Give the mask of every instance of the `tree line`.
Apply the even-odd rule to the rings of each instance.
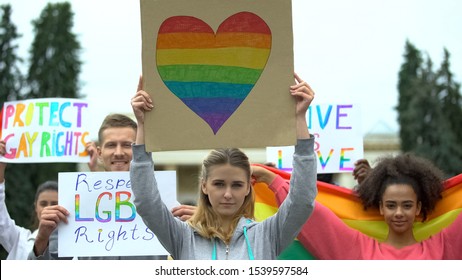
[[[462,173],[462,101],[460,89],[460,83],[455,80],[450,68],[450,54],[447,49],[443,49],[443,60],[438,69],[434,70],[431,58],[425,55],[410,42],[405,42],[404,60],[399,71],[398,89],[399,97],[396,109],[398,113],[399,135],[401,142],[401,151],[414,153],[432,161],[450,177]]]

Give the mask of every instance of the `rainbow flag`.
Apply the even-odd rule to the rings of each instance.
[[[370,210],[364,211],[361,202],[352,190],[338,186],[318,181],[318,194],[316,198],[317,201],[330,209],[349,226],[358,230],[378,240],[385,240],[387,232],[387,226],[382,217],[377,210]],[[414,235],[418,241],[425,239],[441,230],[453,222],[462,210],[462,173],[445,181],[444,186],[445,188],[442,194],[443,198],[436,206],[435,210],[429,214],[425,223],[420,222],[416,222],[414,228]],[[265,183],[259,183],[255,185],[256,198],[255,215],[257,220],[263,220],[277,212],[278,206],[274,194]],[[294,242],[281,254],[280,259],[315,259],[303,246],[298,240],[294,240]],[[290,173],[285,172],[268,166],[260,165],[277,174],[286,179],[290,179]]]
[[[161,25],[158,33],[156,51],[156,58],[157,68],[161,78],[170,91],[175,95],[188,107],[200,117],[209,124],[215,134],[240,105],[255,85],[264,69],[270,54],[272,37],[270,28],[262,19],[255,14],[248,12],[240,12],[229,17],[219,26],[216,33],[208,24],[197,18],[189,16],[176,16],[166,19]]]

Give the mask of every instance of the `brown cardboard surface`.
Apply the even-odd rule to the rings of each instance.
[[[149,93],[154,100],[155,110],[146,114],[145,133],[146,150],[151,151],[162,151],[208,149],[222,147],[261,148],[272,146],[294,145],[296,141],[294,100],[289,91],[289,86],[295,83],[293,75],[293,52],[292,9],[290,0],[194,0],[141,0],[142,50],[142,66],[145,91]],[[214,132],[210,124],[192,110],[175,94],[167,86],[158,70],[157,43],[159,29],[166,19],[176,16],[190,16],[205,21],[215,33],[223,21],[239,12],[250,12],[261,18],[271,30],[271,49],[265,66],[259,78],[247,96],[227,120]]]

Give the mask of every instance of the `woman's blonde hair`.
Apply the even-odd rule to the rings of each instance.
[[[199,177],[199,196],[196,210],[193,216],[188,220],[188,224],[192,226],[202,237],[210,239],[217,237],[225,242],[229,242],[231,238],[239,219],[243,216],[250,219],[254,219],[254,204],[255,196],[253,188],[250,184],[251,174],[251,167],[248,157],[240,150],[236,148],[224,148],[222,149],[216,149],[210,152],[208,156],[204,160],[202,166],[201,174]],[[227,233],[222,229],[220,218],[215,211],[214,211],[207,195],[203,193],[201,185],[207,180],[211,166],[229,164],[232,166],[240,168],[246,172],[247,177],[250,190],[249,194],[246,196],[242,205],[239,209],[234,218],[230,229]]]

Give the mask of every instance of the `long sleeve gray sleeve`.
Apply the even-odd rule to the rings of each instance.
[[[175,259],[181,249],[181,233],[187,225],[175,218],[170,211],[162,201],[154,174],[154,164],[151,157],[151,153],[146,153],[144,145],[133,145],[133,158],[131,163],[130,176],[133,192],[135,197],[134,202],[137,211],[146,225],[157,237],[161,243],[172,255]]]
[[[293,158],[293,169],[290,181],[290,190],[288,196],[280,206],[276,215],[267,219],[269,224],[269,229],[264,229],[270,234],[276,236],[277,243],[280,247],[276,249],[278,254],[290,244],[296,237],[300,231],[303,225],[308,219],[314,210],[317,191],[316,180],[317,164],[314,152],[314,135],[309,139],[302,139],[297,141]]]

